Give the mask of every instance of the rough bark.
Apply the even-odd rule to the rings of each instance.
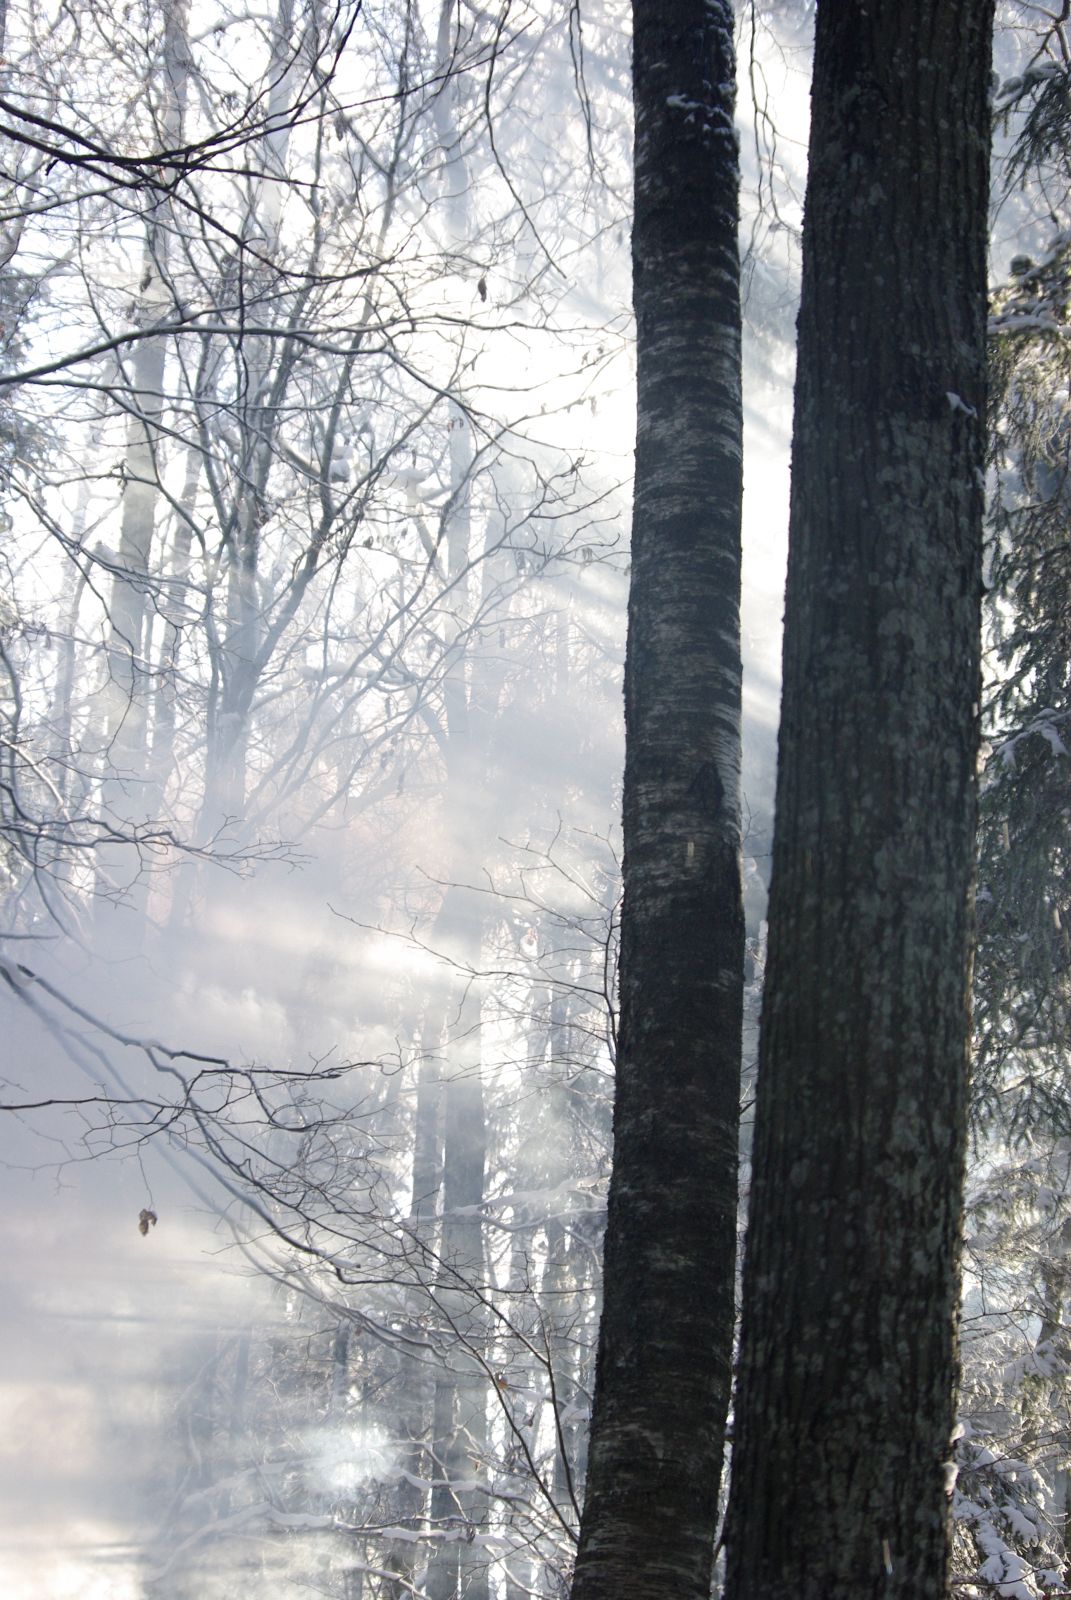
[[[733,1600],[933,1598],[947,1594],[947,1461],[953,1424],[978,712],[989,70],[992,0],[872,0],[867,6],[819,3],[799,342],[777,811],[730,1511],[727,1594]]]
[[[732,7],[717,0],[637,0],[634,5],[635,203],[633,259],[638,351],[638,429],[626,685],[625,845],[614,1157],[605,1248],[605,1283],[587,1485],[573,1600],[673,1595],[708,1600],[732,1342],[743,933],[739,872],[739,527],[740,491],[739,283]]]

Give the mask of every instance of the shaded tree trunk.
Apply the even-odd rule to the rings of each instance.
[[[633,256],[638,348],[638,429],[626,685],[625,847],[614,1159],[605,1248],[605,1281],[585,1507],[573,1591],[574,1600],[709,1596],[733,1331],[743,936],[739,866],[740,665],[739,642],[740,382],[739,283],[732,6],[719,0],[637,0],[634,5],[635,201]]]
[[[437,1380],[433,1412],[433,1449],[438,1461],[429,1511],[436,1530],[448,1536],[435,1549],[426,1583],[430,1600],[486,1600],[488,1588],[487,1554],[473,1542],[486,1526],[487,1379],[480,1365],[487,1345],[486,1314],[481,1300],[487,1281],[481,1208],[484,1198],[486,1123],[482,1074],[482,997],[481,993],[482,903],[464,879],[478,870],[486,838],[486,818],[479,797],[484,787],[488,710],[479,692],[479,673],[474,665],[472,690],[466,685],[464,656],[460,654],[444,680],[447,779],[445,811],[451,823],[453,872],[434,926],[434,945],[448,956],[455,970],[443,983],[446,1061],[442,1073],[442,1215],[437,1296],[458,1342]],[[451,508],[448,515],[447,542],[450,580],[461,594],[471,543],[470,485],[472,454],[468,424],[459,409],[451,408]],[[437,1038],[428,1037],[424,1049],[436,1048]]]
[[[488,1445],[487,1380],[482,1366],[489,1337],[481,1296],[486,1292],[487,1277],[481,1208],[484,1196],[486,1125],[480,1065],[480,997],[476,986],[458,1009],[457,1037],[452,1039],[444,1109],[443,1217],[436,1301],[448,1318],[456,1343],[436,1384],[433,1424],[436,1486],[431,1495],[431,1518],[436,1531],[444,1536],[429,1567],[427,1591],[432,1600],[486,1600],[488,1589],[488,1555],[473,1542],[486,1528],[488,1508],[486,1456]],[[462,889],[459,924],[453,926],[452,949],[462,944],[466,912],[470,920],[474,959],[479,962],[479,922]]]
[[[944,1597],[948,1572],[946,1460],[953,1421],[968,1027],[968,963],[974,843],[985,362],[985,289],[991,0],[873,0],[867,7],[819,3],[800,321],[778,794],[733,1473],[727,1534],[731,1600]]]

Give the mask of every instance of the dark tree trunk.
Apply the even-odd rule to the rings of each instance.
[[[638,426],[626,693],[625,847],[614,1160],[605,1249],[605,1285],[587,1485],[573,1600],[708,1597],[732,1343],[743,938],[739,869],[739,529],[741,450],[739,283],[732,5],[721,0],[637,0],[634,5],[635,199],[633,254],[638,350]]]
[[[989,70],[993,0],[819,0],[799,343],[778,799],[728,1544],[728,1594],[734,1600],[936,1599],[947,1594],[948,1527],[945,1477],[954,1407],[978,706]]]

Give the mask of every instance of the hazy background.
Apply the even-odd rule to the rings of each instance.
[[[136,1600],[168,1589],[187,1558],[167,1519],[193,1391],[209,1369],[240,1361],[243,1339],[293,1338],[298,1314],[285,1289],[267,1280],[235,1244],[234,1227],[249,1241],[266,1234],[201,1154],[181,1118],[165,1136],[88,1106],[78,1110],[27,1110],[0,1118],[0,1194],[8,1221],[0,1320],[0,1591],[16,1600]],[[125,944],[122,912],[31,952],[59,996],[21,992],[17,977],[0,995],[7,1103],[133,1091],[163,1102],[175,1087],[146,1057],[143,1041],[281,1070],[364,1060],[331,1094],[380,1105],[384,1062],[406,1060],[413,996],[433,990],[439,969],[428,924],[464,796],[455,785],[448,800],[403,797],[342,825],[312,827],[283,859],[220,878],[185,925]],[[474,804],[502,821],[481,888],[519,889],[518,851],[565,837],[569,866],[611,904],[621,747],[620,701],[633,394],[625,327],[628,257],[618,214],[610,253],[600,241],[599,288],[583,250],[568,265],[571,289],[557,311],[572,318],[576,348],[587,348],[594,315],[614,326],[619,349],[600,374],[599,405],[545,424],[546,448],[584,452],[598,503],[594,559],[548,571],[494,627],[550,639],[548,617],[570,616],[594,668],[573,678],[548,711],[533,693],[541,667],[519,658],[510,666],[515,730],[503,732]],[[746,189],[741,237],[747,297],[744,577],[746,864],[750,937],[758,941],[770,835],[787,510],[794,286],[806,116],[806,26],[779,23],[741,40],[740,126]],[[305,1441],[326,1485],[383,1471],[372,1433],[355,1428]],[[553,400],[554,346],[515,344],[510,384],[538,383]],[[15,519],[44,613],[63,580],[53,556],[35,556],[26,510]],[[561,54],[538,111],[575,124],[579,115]],[[515,968],[544,922],[516,904],[502,916]],[[501,1019],[483,1045],[510,1097],[509,1026]],[[234,1428],[236,1458],[260,1425],[253,1388]],[[516,179],[523,193],[538,183],[539,149]],[[41,340],[60,340],[65,286]],[[73,424],[72,451],[85,457],[88,436],[84,418]],[[261,1574],[250,1592],[282,1595],[291,1589]],[[149,914],[175,901],[170,885],[150,899]],[[74,476],[54,501],[74,513]],[[625,51],[620,7],[607,31]],[[412,226],[442,230],[432,208]],[[159,1219],[143,1237],[137,1224],[146,1209]],[[22,960],[26,946],[7,945],[4,962]],[[500,343],[487,380],[505,372]],[[96,1026],[99,1020],[135,1043],[126,1046]],[[202,6],[195,22],[210,31],[213,13]],[[623,194],[629,175],[612,174]]]

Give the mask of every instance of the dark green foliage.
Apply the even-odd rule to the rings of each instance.
[[[1062,332],[1070,287],[1068,246],[1060,242],[1042,263],[1022,269],[994,307],[992,350],[991,449],[995,486],[989,520],[987,757],[982,788],[975,1014],[976,1045],[975,1108],[983,1127],[998,1123],[1015,1138],[1041,1121],[1066,1128],[1071,1112],[1065,1047],[1071,1025],[1071,404],[1071,359]]]
[[[1041,159],[1055,164],[1065,172],[1071,169],[1071,75],[1055,61],[1034,60],[1021,76],[1009,79],[1001,88],[997,107],[1007,121],[1013,113],[1023,112],[1023,119],[1005,163],[1005,177],[1008,185],[1024,182]]]

